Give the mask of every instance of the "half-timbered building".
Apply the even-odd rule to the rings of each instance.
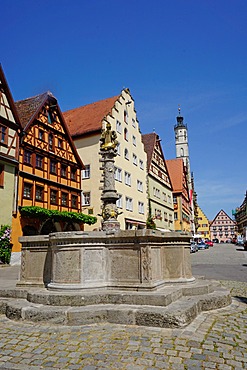
[[[222,208],[217,214],[213,220],[210,225],[210,229],[211,239],[218,239],[218,242],[222,242],[224,243],[229,242],[237,237],[237,222],[230,218],[230,217]]]
[[[18,169],[18,150],[19,136],[21,128],[14,102],[1,65],[0,66],[0,225],[7,225],[11,226],[12,222],[12,214],[16,212],[16,199],[17,191]]]
[[[175,158],[177,159],[167,160],[166,162],[169,174],[172,182],[173,192],[174,214],[175,231],[186,232],[191,232],[191,222],[190,224],[191,216],[191,204],[189,194],[188,182],[187,175],[187,171],[182,158]]]
[[[36,206],[51,210],[81,212],[81,171],[84,167],[71,138],[65,122],[56,99],[49,91],[45,93],[15,103],[20,119],[23,130],[20,144],[19,163],[19,189],[18,204],[19,208],[26,206]],[[16,218],[13,222],[13,252],[20,252],[20,246],[17,239],[21,235],[47,234],[54,231],[60,231],[73,230],[80,227],[78,225],[55,222],[50,218],[43,224],[39,218],[21,217],[19,211]]]
[[[172,186],[161,144],[161,140],[157,134],[153,132],[153,133],[141,135],[147,157],[148,194],[149,202],[149,213],[156,226],[156,228],[162,231],[174,231],[174,214],[173,201]]]

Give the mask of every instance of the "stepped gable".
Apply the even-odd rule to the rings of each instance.
[[[120,95],[102,100],[83,106],[63,112],[63,115],[70,131],[71,136],[74,137],[83,135],[87,133],[101,131],[102,127],[102,121],[104,117],[111,113],[112,108],[113,108],[115,103],[118,99]]]
[[[166,159],[166,163],[171,180],[172,184],[173,190],[182,192],[183,188],[183,168],[184,164],[183,163],[183,159],[179,158],[175,158],[177,159],[167,160]]]

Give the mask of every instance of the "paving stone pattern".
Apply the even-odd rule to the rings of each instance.
[[[108,324],[98,324],[75,327],[17,322],[12,321],[0,315],[0,369],[78,369],[91,370],[110,369],[143,370],[178,369],[216,369],[229,370],[247,369],[247,283],[236,283],[222,282],[232,290],[232,295],[242,297],[234,300],[231,305],[222,309],[202,313],[189,325],[183,329],[166,329]]]

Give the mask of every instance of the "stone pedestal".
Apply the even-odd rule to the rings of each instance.
[[[53,233],[46,237],[24,237],[19,240],[23,244],[22,261],[21,285],[33,285],[42,284],[52,290],[80,290],[96,288],[101,289],[144,290],[154,290],[170,283],[184,283],[194,281],[191,270],[190,253],[190,235],[184,235],[174,232],[164,233],[157,231],[143,229],[139,230],[120,231],[109,234],[105,232],[79,232]]]

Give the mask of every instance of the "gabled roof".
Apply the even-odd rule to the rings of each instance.
[[[21,128],[20,121],[15,105],[13,98],[11,93],[6,79],[1,65],[0,63],[0,91],[2,90],[6,96],[7,99],[11,110],[16,124],[17,124],[18,128]]]
[[[149,173],[152,157],[153,153],[158,135],[155,133],[150,133],[148,134],[143,134],[142,137],[142,141],[144,145],[144,149],[147,155],[147,169]]]
[[[175,158],[177,159],[167,160],[166,159],[166,163],[171,180],[173,189],[173,191],[178,192],[182,192],[183,188],[183,178],[185,175],[184,165],[183,160],[182,158]]]
[[[102,127],[102,121],[104,117],[111,113],[115,103],[118,99],[120,95],[102,100],[83,106],[63,112],[63,114],[69,129],[72,137],[80,136],[85,134],[94,132],[101,131]]]
[[[165,158],[164,156],[162,147],[160,141],[159,135],[154,132],[153,133],[145,134],[142,135],[142,141],[144,145],[144,149],[147,155],[147,169],[148,173],[149,173],[153,155],[156,144],[157,143],[158,143],[161,155],[160,155],[164,162],[164,165],[166,169],[170,184],[171,184],[172,187],[172,184],[169,172],[167,167]]]
[[[42,94],[37,95],[23,100],[17,101],[15,103],[20,119],[23,130],[24,128],[25,130],[39,112],[40,108],[42,107],[46,100],[50,97],[56,100],[54,96],[49,91]]]
[[[232,219],[222,208],[217,214],[211,223],[211,224],[215,223],[213,222],[218,218],[220,213],[223,212],[225,216],[227,216],[231,221],[235,223],[234,219],[233,221]]]
[[[22,128],[23,126],[24,131],[28,130],[30,126],[31,126],[35,119],[39,114],[42,108],[46,102],[57,106],[57,110],[62,124],[66,134],[74,155],[81,167],[84,168],[84,165],[75,147],[75,145],[72,139],[68,128],[62,113],[59,107],[57,100],[52,93],[48,91],[42,94],[16,102],[15,103],[21,122]]]

